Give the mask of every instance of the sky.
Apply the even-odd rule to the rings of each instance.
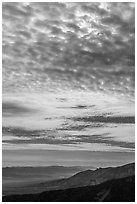
[[[135,146],[135,101],[134,97],[135,87],[135,3],[113,3],[79,2],[73,3],[63,2],[59,3],[55,2],[36,3],[22,2],[11,3],[5,2],[2,6],[2,70],[3,100],[2,104],[3,118],[2,122],[3,130],[3,148],[4,152],[3,161],[7,165],[15,165],[15,161],[12,163],[14,157],[15,151],[23,150],[25,159],[25,151],[50,150],[52,155],[52,150],[68,151],[115,152],[127,152],[133,154]],[[10,155],[12,158],[5,161]],[[34,163],[29,160],[30,164]],[[72,160],[72,153],[70,157]]]

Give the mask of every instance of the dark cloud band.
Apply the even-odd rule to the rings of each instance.
[[[13,102],[3,102],[2,105],[2,114],[4,117],[15,116],[19,115],[19,116],[21,115],[28,114],[36,112],[37,111],[30,108],[17,104]]]

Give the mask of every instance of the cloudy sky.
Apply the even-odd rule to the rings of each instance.
[[[113,152],[134,152],[134,125],[135,121],[134,112],[135,68],[135,7],[134,3],[62,3],[6,3],[3,3],[2,15],[3,15],[2,25],[3,37],[3,72],[2,76],[3,84],[3,147],[4,151],[18,150],[22,149],[33,150],[37,149],[56,150],[106,151]]]

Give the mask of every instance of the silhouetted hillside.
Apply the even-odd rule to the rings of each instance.
[[[3,188],[3,195],[25,194],[31,194],[40,193],[44,191],[59,190],[64,189],[81,187],[86,186],[90,186],[97,185],[110,180],[115,179],[122,178],[135,175],[135,163],[132,163],[122,166],[115,167],[99,168],[95,170],[90,170],[82,171],[68,178],[60,179],[59,178],[59,173],[55,171],[57,175],[55,180],[51,181],[46,181],[47,176],[51,175],[50,174],[46,174],[46,169],[45,172],[41,170],[42,175],[39,176],[38,181],[26,183],[24,181],[24,185],[20,186],[11,185],[6,188],[7,189]],[[32,168],[32,176],[37,178],[39,174],[40,173],[37,173],[35,169]],[[29,173],[27,176],[27,172],[24,171],[24,176],[26,172],[26,177],[28,181],[31,179],[31,167]],[[19,177],[19,175],[20,175],[21,179],[25,179],[26,178],[21,176],[23,174],[18,174],[17,170],[12,172]],[[42,176],[42,181],[41,179],[40,181],[41,177]],[[8,175],[11,175],[12,171],[11,173]],[[22,168],[21,171],[23,171]],[[30,174],[30,179],[29,177]]]
[[[95,170],[88,170],[80,172],[76,174],[75,175],[65,179],[61,179],[48,182],[45,182],[34,185],[29,186],[29,190],[32,189],[41,189],[41,193],[42,191],[57,190],[62,189],[75,188],[85,186],[95,185],[100,184],[106,181],[108,181],[114,179],[122,178],[135,175],[135,163],[131,163],[123,166],[113,167],[103,168],[99,168]],[[34,192],[32,191],[31,191],[32,193]]]
[[[134,202],[135,200],[135,177],[133,176],[132,176],[120,179],[116,179],[109,181],[103,183],[95,186],[88,186],[76,188],[73,188],[62,190],[47,191],[42,193],[36,194],[13,195],[3,197],[3,202],[106,202],[104,201],[111,202]]]
[[[113,167],[103,168],[99,168],[93,171],[94,170],[88,170],[78,173],[71,177],[67,179],[67,182],[66,182],[68,186],[72,186],[73,184],[73,187],[83,186],[92,185],[96,185],[104,182],[110,180],[120,178],[122,178],[135,175],[135,163],[131,163],[123,166]]]
[[[45,182],[44,183],[55,180],[62,179],[70,177],[75,174],[79,172],[92,167],[88,167],[74,166],[70,167],[60,166],[47,166],[35,167],[27,166],[25,167],[6,167],[2,169],[2,193],[3,195],[7,195],[27,193],[39,193],[45,190],[41,185],[38,184]]]

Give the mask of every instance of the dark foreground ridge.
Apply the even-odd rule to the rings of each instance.
[[[101,184],[93,186],[87,186],[83,187],[73,188],[62,190],[56,190],[48,191],[36,194],[13,195],[9,196],[4,196],[2,199],[3,202],[134,202],[135,200],[135,176],[129,176],[129,177],[118,179],[114,179],[110,181],[105,182]]]
[[[65,189],[82,187],[87,186],[94,186],[114,179],[118,179],[135,175],[135,163],[131,163],[121,166],[115,167],[99,168],[95,170],[91,170],[79,171],[81,172],[75,174],[74,170],[73,172],[73,176],[72,176],[65,178],[59,178],[61,175],[65,173],[66,169],[67,168],[63,169],[61,167],[61,171],[58,175],[58,168],[56,168],[52,171],[53,169],[49,167],[47,172],[47,168],[43,168],[38,171],[38,168],[14,168],[8,168],[4,169],[3,174],[3,176],[8,176],[12,178],[16,181],[19,177],[25,180],[28,178],[28,183],[24,183],[20,185],[16,183],[10,183],[10,185],[5,187],[3,184],[3,194],[4,196],[22,194],[30,194],[41,193],[45,191],[57,190],[61,190]],[[37,182],[32,180],[29,181],[29,177],[31,180],[31,176],[34,180],[34,178],[38,179]],[[46,179],[51,177],[52,174],[53,179],[51,180],[46,180]],[[50,174],[47,173],[50,171]]]

